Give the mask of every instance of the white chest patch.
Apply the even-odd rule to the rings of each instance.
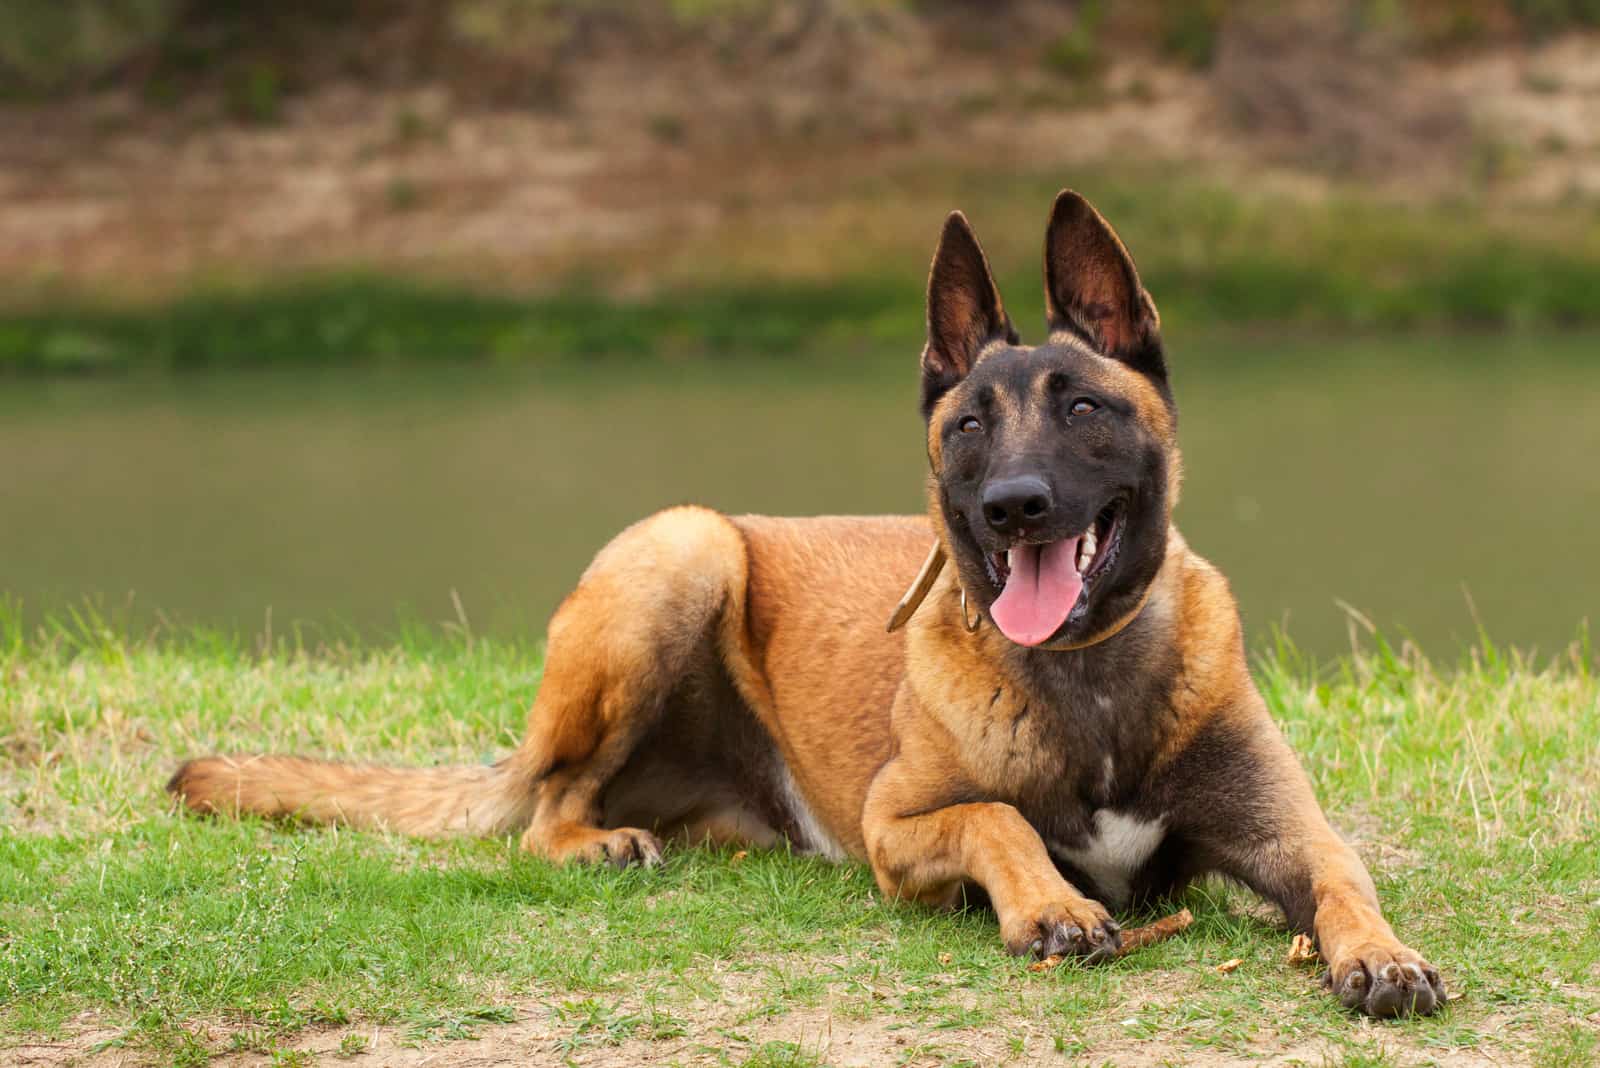
[[[1051,853],[1088,875],[1107,896],[1106,905],[1113,907],[1125,905],[1130,897],[1132,877],[1148,860],[1165,836],[1165,820],[1146,821],[1107,809],[1095,811],[1093,833],[1083,847],[1072,849],[1055,842],[1048,843]]]

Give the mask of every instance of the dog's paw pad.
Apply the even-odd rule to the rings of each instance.
[[[1014,955],[1029,955],[1042,959],[1076,957],[1095,962],[1115,956],[1121,945],[1120,928],[1098,904],[1086,901],[1082,903],[1054,904],[1037,910],[1027,928],[1025,936],[1007,939],[1008,948]]]
[[[1379,1018],[1432,1014],[1447,1002],[1447,991],[1438,970],[1410,950],[1399,946],[1392,949],[1366,948],[1330,971],[1328,981],[1343,1006]]]

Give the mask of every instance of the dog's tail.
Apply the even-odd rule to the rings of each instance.
[[[228,815],[246,814],[383,829],[420,837],[503,835],[526,825],[532,816],[535,783],[514,756],[493,766],[402,768],[347,764],[291,756],[209,756],[183,763],[166,788],[192,811]]]

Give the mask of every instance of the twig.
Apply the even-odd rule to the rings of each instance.
[[[1120,946],[1113,956],[1119,958],[1141,948],[1169,939],[1189,927],[1194,919],[1192,913],[1187,907],[1180,911],[1144,926],[1122,931]],[[1052,969],[1067,959],[1061,955],[1052,955],[1029,966],[1029,971],[1040,972]]]

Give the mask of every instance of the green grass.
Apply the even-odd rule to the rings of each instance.
[[[865,342],[875,336],[914,337],[916,328],[906,313],[919,302],[915,289],[898,293],[882,283],[829,287],[799,285],[731,286],[673,293],[647,300],[615,302],[577,290],[552,296],[521,298],[373,276],[341,276],[266,285],[264,289],[200,292],[161,306],[117,310],[74,303],[0,314],[0,371],[182,370],[218,366],[308,366],[351,363],[479,361],[511,363],[548,361],[595,355],[633,357],[699,353],[715,357],[738,353],[765,356],[802,352],[846,332]]]
[[[1037,338],[1037,240],[1050,199],[1065,180],[1088,193],[1132,247],[1168,324],[1393,329],[1569,326],[1600,323],[1600,211],[1588,203],[1509,209],[1484,201],[1419,205],[1387,203],[1348,189],[1314,201],[1274,194],[1242,194],[1210,180],[1177,180],[1132,169],[1082,169],[1072,174],[898,173],[829,193],[828,209],[781,219],[739,216],[702,239],[631,252],[619,261],[574,261],[552,276],[549,292],[515,296],[463,285],[351,273],[198,288],[162,303],[118,303],[89,295],[23,289],[0,304],[0,373],[436,361],[546,362],[597,356],[662,359],[767,357],[847,350],[916,350],[922,336],[924,271],[939,218],[957,204],[975,220],[1024,335]],[[620,277],[647,282],[643,296],[613,298],[609,280]]]
[[[88,616],[30,634],[0,620],[0,1052],[25,1042],[106,1045],[152,1063],[200,1064],[216,1055],[253,1053],[283,1065],[373,1055],[380,1064],[416,1046],[450,1055],[455,1043],[511,1041],[522,1060],[808,1065],[871,1056],[888,1063],[1197,1061],[1287,1055],[1311,1064],[1449,1064],[1470,1052],[1502,1063],[1595,1064],[1600,977],[1600,688],[1586,644],[1541,665],[1484,645],[1447,670],[1383,645],[1318,669],[1287,647],[1261,658],[1256,674],[1337,824],[1356,834],[1395,926],[1443,968],[1459,1001],[1435,1019],[1379,1025],[1353,1020],[1317,989],[1310,971],[1284,963],[1288,939],[1247,893],[1210,883],[1186,895],[1198,921],[1185,935],[1109,966],[1034,974],[1001,951],[989,916],[935,914],[881,900],[866,869],[777,853],[677,850],[657,872],[561,869],[521,856],[510,841],[423,843],[377,834],[180,818],[169,811],[160,786],[182,754],[263,748],[411,763],[485,760],[513,745],[541,675],[538,648],[413,632],[382,648],[262,649],[211,634],[129,641]],[[1244,964],[1226,977],[1212,966],[1235,956]]]

